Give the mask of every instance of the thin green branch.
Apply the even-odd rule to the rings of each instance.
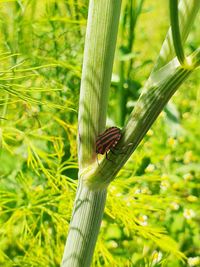
[[[200,66],[200,47],[190,56],[191,63],[195,68],[196,66],[196,68]]]
[[[181,0],[179,4],[179,23],[180,31],[182,42],[182,44],[184,44],[193,25],[195,19],[200,7],[200,1],[192,0]],[[165,39],[162,46],[158,57],[154,67],[151,73],[153,74],[155,72],[160,68],[162,67],[171,60],[173,59],[174,55],[174,50],[172,36],[171,28],[170,28]]]
[[[176,0],[170,0],[170,17],[172,34],[174,47],[176,54],[177,57],[181,65],[182,65],[185,63],[185,59],[183,47],[180,32],[179,22],[178,5],[178,1]]]

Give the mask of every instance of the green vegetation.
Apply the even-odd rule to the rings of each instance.
[[[0,172],[0,266],[18,266],[51,267],[60,266],[67,234],[77,187],[78,170],[77,141],[79,94],[88,5],[86,0],[60,1],[34,1],[24,0],[20,1],[0,1]],[[200,216],[199,194],[200,160],[200,99],[199,88],[200,72],[196,69],[183,84],[161,113],[136,150],[108,188],[108,194],[104,214],[92,263],[92,267],[161,266],[171,267],[200,266],[199,226]],[[123,127],[136,103],[153,67],[155,63],[170,23],[168,8],[168,1],[130,1],[126,0],[122,3],[116,52],[108,105],[107,127],[115,125]],[[193,53],[199,47],[200,39],[198,30],[200,19],[198,15],[184,47],[178,40],[175,47],[177,57],[185,64],[184,57]],[[112,158],[120,162],[120,156],[125,162],[132,150]],[[168,61],[174,57],[173,51],[169,50]],[[111,163],[103,160],[101,165],[105,167]],[[95,157],[93,163],[98,172],[98,165]],[[104,127],[102,119],[98,132]],[[183,32],[183,39],[187,37],[187,32]],[[100,168],[99,179],[104,170]],[[164,64],[160,61],[157,67]],[[98,156],[100,161],[105,157]],[[157,81],[158,77],[152,77]]]

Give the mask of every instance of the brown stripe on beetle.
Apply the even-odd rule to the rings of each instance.
[[[120,129],[117,127],[110,127],[98,136],[96,142],[96,153],[98,154],[102,154],[106,153],[106,158],[107,156],[107,152],[116,146],[118,142],[121,138],[122,134]]]
[[[108,140],[107,139],[116,135],[121,136],[121,130],[119,128],[115,127],[110,127],[112,128],[108,128],[104,133],[100,134],[97,138],[96,144],[98,145],[100,143],[104,142],[104,140]]]

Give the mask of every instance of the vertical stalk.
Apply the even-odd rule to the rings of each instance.
[[[106,0],[100,1],[90,0],[88,21],[85,46],[82,75],[81,86],[79,109],[79,157],[80,171],[89,164],[93,163],[96,159],[95,144],[96,137],[105,127],[107,108],[108,96],[111,79],[112,70],[116,41],[119,19],[121,3],[121,0]]]
[[[105,127],[107,107],[109,89],[110,85],[117,34],[121,3],[121,0],[105,0],[99,1],[95,0],[91,0],[89,6],[88,22],[87,27],[82,74],[79,110],[79,127],[78,131],[79,147],[79,183],[69,230],[61,267],[89,267],[91,263],[94,250],[103,214],[107,192],[106,187],[94,190],[90,189],[86,186],[81,178],[83,173],[87,173],[89,170],[97,165],[96,161],[95,144],[96,137]]]
[[[121,52],[122,56],[127,55],[132,53],[135,37],[135,28],[141,12],[144,0],[140,0],[137,4],[135,1],[127,1],[127,2],[124,9],[124,17],[122,18],[121,27]],[[118,123],[120,127],[124,126],[126,115],[126,109],[127,95],[126,91],[124,87],[125,82],[128,82],[130,79],[130,75],[133,68],[133,58],[131,58],[127,61],[123,59],[121,59],[119,63],[119,77],[120,79],[118,89],[118,99],[119,97],[118,104],[119,102],[118,109]],[[128,35],[128,39],[127,43],[125,42],[127,39],[126,32],[127,30]]]
[[[91,264],[93,254],[101,222],[105,205],[106,197],[106,189],[95,191],[90,190],[80,181],[76,196],[73,213],[71,219],[69,233],[67,239],[64,253],[61,267],[89,267]]]

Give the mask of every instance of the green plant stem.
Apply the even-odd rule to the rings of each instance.
[[[64,253],[62,264],[61,266],[66,267],[66,266],[73,267],[81,267],[90,266],[92,259],[94,249],[99,231],[100,225],[102,218],[107,194],[106,190],[92,191],[80,183],[77,191],[75,203],[71,221],[69,234],[67,240]]]
[[[170,16],[172,35],[174,47],[176,54],[177,57],[181,65],[183,65],[185,62],[184,50],[183,49],[181,38],[179,27],[179,22],[178,5],[178,1],[176,0],[170,0]]]
[[[92,0],[90,2],[85,47],[83,65],[80,96],[79,111],[79,159],[80,171],[96,160],[95,146],[96,136],[105,129],[107,109],[108,96],[111,79],[112,70],[118,27],[121,3],[121,0],[96,1]]]
[[[140,0],[139,3],[133,5],[131,4],[130,20],[129,33],[129,49],[130,53],[132,52],[135,39],[135,30],[137,23],[139,19],[139,17],[142,11],[143,3],[144,5],[144,0]],[[133,58],[131,58],[129,64],[128,63],[128,68],[127,75],[128,79],[130,78],[130,74],[133,68]],[[132,1],[131,2],[132,4]]]
[[[200,1],[192,0],[181,0],[179,4],[179,26],[182,42],[184,44],[187,38],[191,28],[193,25],[196,16],[199,10],[200,6]],[[152,71],[152,73],[156,71],[170,61],[174,56],[174,49],[173,45],[171,28],[170,28],[164,41],[155,65]]]
[[[121,61],[119,66],[120,68],[120,79],[118,89],[118,96],[119,100],[118,101],[119,105],[118,110],[118,122],[120,127],[123,127],[125,119],[126,111],[126,94],[124,86],[125,78],[124,80],[125,68],[125,62],[123,61]]]
[[[200,65],[200,47],[195,51],[194,52],[191,56],[190,58],[191,62],[191,64],[195,66],[195,68],[199,67]]]
[[[143,7],[144,0],[140,0],[140,1],[136,3],[137,2],[130,1],[126,3],[124,10],[124,17],[122,18],[121,27],[121,52],[122,56],[127,55],[132,53],[135,37],[135,28],[142,10],[142,5]],[[130,75],[133,68],[133,58],[131,58],[127,61],[122,58],[121,59],[119,63],[119,80],[120,78],[118,89],[118,123],[120,127],[124,126],[126,115],[126,111],[127,93],[125,88],[124,87],[125,82],[129,80],[130,80]],[[126,37],[126,30],[128,33],[128,40],[127,44],[125,43]]]
[[[122,167],[136,148],[157,117],[173,94],[174,94],[179,87],[191,73],[193,69],[187,69],[182,67],[176,62],[173,61],[163,69],[155,74],[152,78],[151,83],[147,84],[134,109],[123,131],[123,135],[122,139],[119,143],[118,147],[125,148],[124,153],[122,154],[114,155],[111,153],[108,154],[110,161],[104,158],[97,169],[94,168],[86,173],[82,173],[83,178],[88,186],[92,188],[105,188],[114,178],[118,172]],[[161,76],[163,78],[161,81]]]
[[[83,65],[80,96],[79,111],[79,126],[78,130],[79,140],[79,183],[71,221],[62,262],[62,267],[89,267],[91,263],[94,250],[103,214],[106,198],[106,188],[101,188],[94,191],[90,189],[82,182],[80,174],[87,171],[92,165],[97,165],[95,149],[95,145],[96,137],[105,127],[107,109],[108,95],[111,79],[115,47],[116,43],[121,3],[121,0],[111,0],[101,1],[91,0],[89,7],[88,22],[86,36]]]

